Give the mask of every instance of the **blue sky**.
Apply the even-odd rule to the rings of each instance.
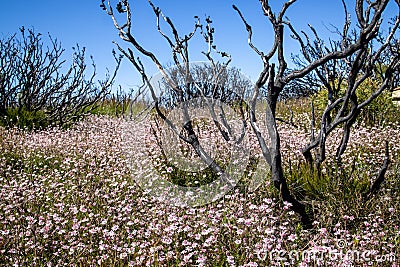
[[[114,63],[111,51],[116,47],[112,44],[113,40],[123,43],[119,38],[111,20],[100,7],[101,0],[18,0],[2,0],[0,14],[0,37],[4,38],[18,31],[19,27],[32,28],[43,34],[50,33],[52,37],[57,38],[66,50],[63,58],[70,60],[72,52],[71,48],[77,44],[86,47],[88,55],[92,55],[97,66],[98,78],[103,78],[107,68],[113,69]],[[218,48],[231,54],[233,59],[231,65],[238,68],[254,81],[262,68],[261,59],[247,46],[247,33],[238,15],[232,8],[232,4],[236,4],[253,27],[254,37],[254,43],[261,49],[268,50],[272,41],[271,29],[260,8],[259,1],[255,0],[170,0],[154,0],[154,4],[162,8],[163,12],[173,20],[178,30],[183,34],[190,32],[193,28],[195,15],[199,16],[203,21],[206,16],[211,16],[216,31],[215,36],[215,42]],[[297,28],[307,30],[307,22],[311,24],[321,31],[321,36],[327,36],[329,32],[326,27],[332,24],[341,26],[344,18],[340,0],[299,0],[288,10],[287,15]],[[172,60],[169,55],[169,51],[165,41],[157,32],[155,24],[155,18],[146,0],[130,0],[133,10],[133,32],[146,48],[160,55],[160,61],[167,66]],[[117,77],[116,84],[120,84],[124,89],[133,88],[140,84],[140,78],[128,61],[124,60]],[[207,48],[198,36],[193,41],[190,50],[193,60],[197,61],[206,59],[198,52]],[[288,40],[287,45],[287,55],[298,51],[298,47]],[[143,60],[150,75],[154,74],[157,70],[148,61]],[[284,1],[271,1],[273,5],[274,10],[278,11]],[[392,15],[398,13],[398,9],[392,4],[387,11]],[[353,11],[354,0],[349,0],[348,5],[349,9]]]

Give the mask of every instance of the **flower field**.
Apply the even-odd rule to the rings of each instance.
[[[70,129],[64,130],[56,128],[33,132],[28,132],[14,128],[8,129],[0,128],[0,266],[400,266],[400,161],[400,125],[396,124],[384,127],[357,126],[343,161],[345,166],[336,166],[329,158],[322,169],[324,179],[318,181],[312,173],[307,173],[302,169],[303,160],[299,150],[309,139],[308,131],[302,127],[295,128],[285,124],[280,125],[285,171],[291,187],[295,194],[311,204],[315,215],[314,229],[304,230],[299,224],[298,217],[283,203],[279,201],[279,195],[267,180],[256,190],[246,190],[246,186],[239,186],[208,205],[192,207],[159,201],[136,183],[135,176],[140,175],[130,168],[132,162],[157,161],[157,145],[148,122],[133,123],[119,118],[104,116],[91,116]],[[391,161],[384,185],[378,195],[370,199],[364,199],[361,193],[373,180],[383,161],[384,140],[389,140]],[[134,133],[136,141],[129,144],[132,153],[126,153],[126,135],[127,131]],[[328,144],[328,150],[333,151],[336,138],[334,133]],[[152,157],[146,157],[146,153],[135,153],[135,147],[140,151],[148,150]]]

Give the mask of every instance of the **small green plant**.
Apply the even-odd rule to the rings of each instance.
[[[90,113],[96,115],[121,116],[132,119],[134,118],[149,107],[149,104],[143,101],[133,100],[128,98],[119,100],[114,98],[108,98],[98,102],[97,106],[94,109],[90,110]]]

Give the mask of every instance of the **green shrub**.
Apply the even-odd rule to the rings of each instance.
[[[49,122],[46,117],[45,111],[38,111],[36,112],[30,111],[24,108],[19,109],[17,108],[10,108],[5,111],[4,116],[0,117],[0,126],[6,127],[15,126],[29,130],[43,128],[49,126]]]
[[[363,123],[367,126],[382,125],[399,121],[398,116],[399,111],[393,102],[389,91],[384,91],[368,105],[363,108],[360,113],[357,120],[359,123]],[[379,85],[379,81],[369,78],[363,82],[357,90],[356,93],[359,104],[363,102],[369,98],[372,93],[376,91]],[[316,114],[322,114],[326,107],[328,103],[328,91],[322,88],[319,92],[312,96],[312,100],[314,103]],[[345,88],[341,88],[341,89],[338,93],[338,97],[342,97],[346,93]],[[338,112],[338,108],[333,111],[333,116]]]

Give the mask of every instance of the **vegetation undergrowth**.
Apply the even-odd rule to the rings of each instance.
[[[282,137],[282,150],[285,171],[291,190],[303,201],[309,203],[315,214],[314,229],[303,230],[296,215],[290,210],[288,204],[281,204],[278,193],[269,182],[267,170],[260,174],[262,183],[256,188],[252,188],[243,177],[241,184],[215,201],[203,206],[189,207],[162,201],[147,191],[140,180],[141,174],[131,166],[148,161],[150,165],[159,162],[164,169],[155,169],[160,178],[183,185],[200,186],[213,176],[192,175],[193,180],[187,181],[183,172],[168,171],[174,166],[163,165],[163,159],[150,126],[150,115],[134,122],[113,116],[92,115],[68,129],[53,128],[32,132],[16,128],[0,129],[0,265],[33,266],[256,266],[346,266],[361,264],[372,266],[397,266],[399,253],[400,197],[399,193],[400,151],[396,143],[400,136],[399,123],[372,127],[359,123],[355,127],[348,149],[340,166],[331,157],[322,165],[320,173],[308,171],[299,149],[309,140],[309,126],[295,127],[284,123],[278,124]],[[389,140],[391,163],[386,176],[386,181],[377,195],[369,199],[363,198],[363,194],[368,190],[383,162],[384,145],[382,140]],[[326,148],[332,152],[339,134],[333,134]],[[300,113],[293,117],[293,123],[298,125],[309,113]],[[253,160],[245,173],[250,178],[254,173],[257,160]],[[347,252],[360,253],[358,258],[345,257]],[[134,133],[134,139],[126,139],[128,132]],[[299,110],[309,105],[299,101]],[[328,256],[341,251],[343,256]],[[126,145],[134,151],[129,154]],[[318,257],[309,257],[315,252]]]

